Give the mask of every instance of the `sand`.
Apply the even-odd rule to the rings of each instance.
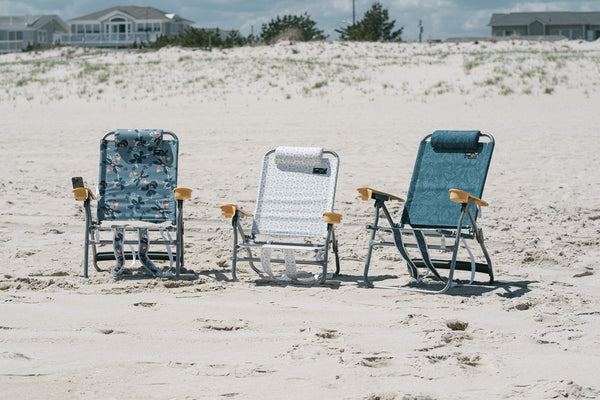
[[[0,269],[0,399],[141,398],[163,399],[230,398],[449,399],[516,398],[595,398],[600,396],[600,306],[598,262],[600,258],[600,111],[600,43],[562,41],[553,43],[507,41],[498,43],[414,44],[279,43],[273,46],[208,52],[174,48],[151,52],[76,50],[66,48],[37,53],[0,55],[0,110],[4,159],[0,177]],[[496,146],[483,198],[490,203],[479,220],[494,264],[497,283],[456,289],[439,296],[367,288],[361,283],[373,205],[356,198],[356,187],[369,186],[405,197],[420,139],[437,129],[477,129],[495,135]],[[187,275],[178,280],[154,279],[140,270],[123,280],[91,269],[89,280],[82,277],[83,211],[71,194],[71,176],[82,175],[89,188],[98,184],[98,139],[108,130],[133,127],[163,128],[180,136],[179,185],[195,191],[185,206]],[[245,265],[240,265],[238,282],[231,282],[231,223],[220,215],[219,204],[234,203],[253,211],[262,154],[279,145],[319,146],[338,152],[341,161],[335,208],[344,218],[338,229],[342,274],[322,286],[275,285],[263,281]],[[391,248],[375,252],[371,272],[393,283],[408,283],[405,265]],[[465,330],[451,330],[447,324],[454,319],[467,324]]]

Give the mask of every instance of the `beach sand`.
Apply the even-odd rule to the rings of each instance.
[[[0,344],[0,399],[150,398],[155,399],[276,398],[392,399],[593,398],[600,397],[600,296],[598,292],[600,249],[600,111],[600,42],[508,42],[419,44],[280,43],[273,46],[208,52],[173,48],[150,52],[61,49],[38,53],[0,55],[0,106],[4,160],[0,175]],[[356,187],[367,186],[405,197],[420,139],[438,129],[475,129],[495,135],[496,145],[483,197],[489,204],[479,219],[494,265],[496,284],[453,289],[437,296],[363,287],[362,277],[373,207],[357,198]],[[195,272],[181,279],[153,279],[138,268],[133,276],[117,279],[91,267],[89,280],[82,277],[84,212],[71,193],[70,177],[81,175],[90,189],[98,183],[98,141],[105,132],[119,128],[159,128],[175,132],[180,138],[179,186],[193,188],[192,199],[185,203],[186,267]],[[262,154],[279,145],[316,146],[336,151],[341,158],[335,210],[344,216],[338,228],[342,275],[321,286],[276,285],[263,282],[246,264],[239,265],[239,282],[231,282],[232,225],[220,213],[219,204],[234,203],[253,211]],[[374,252],[371,274],[402,285],[409,281],[405,265],[391,248]],[[451,319],[469,324],[464,331],[449,329]]]

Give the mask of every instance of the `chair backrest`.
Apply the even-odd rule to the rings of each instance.
[[[176,205],[173,190],[177,185],[178,138],[172,133],[149,129],[118,130],[107,133],[101,140],[100,149],[99,193],[97,217],[99,222],[103,220],[129,221],[136,220],[157,223],[168,221],[175,222]]]
[[[416,228],[456,228],[458,223],[461,211],[458,204],[449,200],[449,189],[457,189],[465,191],[476,197],[481,198],[494,146],[494,140],[492,136],[478,131],[437,131],[427,136],[421,141],[401,221],[402,225],[409,225]],[[464,218],[463,227],[470,228],[472,223],[468,218]],[[473,206],[472,210],[474,217],[477,218],[477,207]]]
[[[319,148],[305,147],[279,147],[266,153],[263,160],[256,206],[252,230],[253,234],[262,234],[283,237],[326,237],[327,231],[327,225],[324,221],[323,212],[333,212],[339,162],[339,158],[336,153]]]

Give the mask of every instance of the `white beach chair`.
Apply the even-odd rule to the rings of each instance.
[[[237,280],[236,271],[237,261],[248,261],[253,269],[263,277],[284,281],[324,283],[327,278],[328,251],[330,244],[335,255],[337,275],[339,271],[338,248],[333,226],[341,221],[341,215],[333,212],[339,162],[339,158],[336,153],[319,148],[303,147],[279,147],[268,152],[264,156],[255,211],[254,215],[245,212],[233,204],[221,205],[222,215],[232,219],[234,234],[232,266],[232,279]],[[323,268],[320,274],[303,273],[296,270],[296,265],[319,265]],[[244,217],[253,217],[250,235],[245,235],[241,222]],[[272,269],[272,263],[285,265],[285,271],[278,275]],[[313,259],[295,259],[298,252],[313,253]],[[260,252],[260,257],[253,256],[252,250]],[[260,263],[262,269],[256,268],[255,263]],[[245,256],[240,256],[240,250],[244,250]]]

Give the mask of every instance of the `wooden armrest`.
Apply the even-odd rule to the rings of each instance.
[[[91,197],[91,199],[96,200],[96,197],[95,197],[90,189],[83,187],[79,187],[81,188],[76,188],[72,190],[74,196],[77,201],[84,201],[88,199],[88,197]]]
[[[252,217],[253,215],[254,214],[247,213],[242,210],[235,205],[231,204],[225,204],[227,205],[222,205],[220,206],[222,213],[222,215],[226,217],[227,218],[231,218],[237,213],[235,212],[240,212],[243,216],[248,217]]]
[[[179,187],[172,190],[174,191],[175,199],[178,200],[187,200],[191,198],[191,196],[192,190],[187,188]]]
[[[471,195],[467,192],[461,190],[455,189],[449,189],[450,196],[450,200],[459,203],[467,203],[470,199],[476,204],[480,206],[488,206],[488,203],[482,200]]]
[[[342,221],[342,216],[343,215],[332,212],[325,212],[323,213],[324,221],[328,224],[338,224]]]
[[[362,188],[357,188],[358,193],[358,197],[366,201],[370,199],[380,197],[378,198],[383,198],[384,201],[389,200],[395,200],[399,202],[404,202],[405,200],[399,197],[390,194],[365,187],[360,187]]]

